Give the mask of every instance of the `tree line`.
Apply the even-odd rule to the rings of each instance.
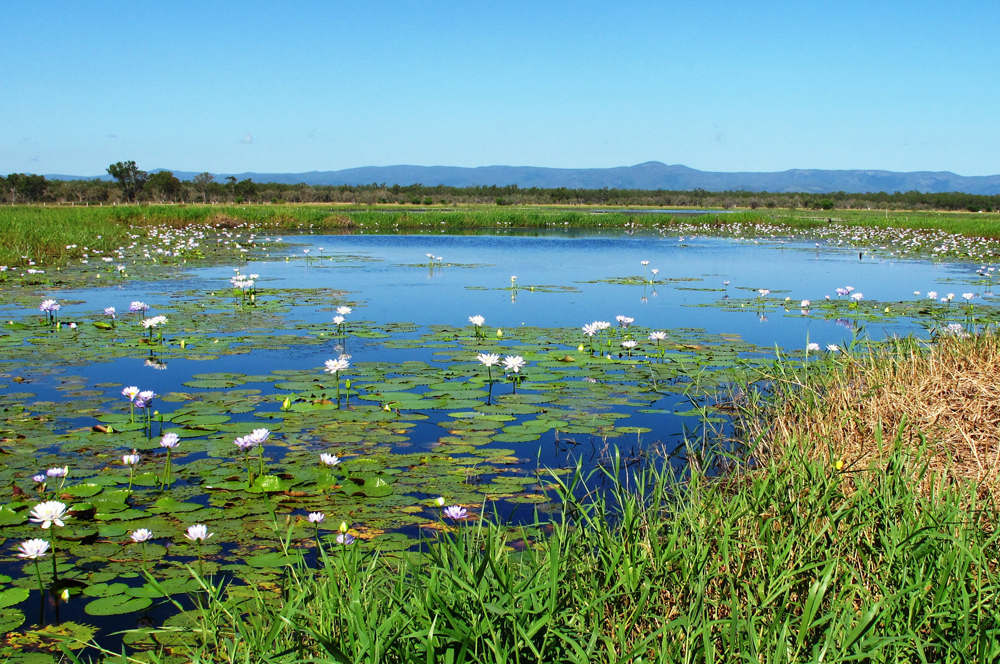
[[[366,205],[395,204],[424,206],[465,204],[634,206],[729,208],[874,209],[1000,211],[1000,195],[981,195],[958,192],[926,193],[917,191],[862,193],[836,192],[819,194],[802,192],[782,193],[743,191],[709,191],[701,189],[684,191],[624,189],[522,188],[516,185],[457,187],[443,186],[370,184],[366,185],[325,185],[258,183],[229,176],[219,180],[207,172],[182,181],[169,171],[159,171],[151,174],[139,169],[133,160],[110,165],[106,171],[114,179],[48,180],[43,175],[15,173],[0,177],[0,202],[10,204],[52,203],[73,205],[150,203],[261,204],[305,203],[348,203]]]

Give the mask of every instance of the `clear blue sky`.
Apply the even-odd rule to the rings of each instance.
[[[742,2],[738,1],[576,2],[412,2],[4,2],[0,12],[0,171],[97,175],[113,161],[135,159],[140,167],[213,172],[295,172],[390,164],[608,167],[654,160],[717,171],[766,171],[792,168],[950,170],[963,175],[1000,174],[1000,3],[989,1]]]

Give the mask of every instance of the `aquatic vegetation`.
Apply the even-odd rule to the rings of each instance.
[[[707,457],[685,445],[710,439],[703,431],[727,428],[731,410],[717,400],[741,375],[785,355],[785,350],[695,328],[653,329],[666,323],[651,307],[633,317],[620,314],[582,326],[532,326],[558,292],[585,294],[592,287],[532,286],[510,282],[520,302],[459,303],[444,317],[457,325],[352,320],[348,339],[345,316],[385,318],[371,298],[318,282],[307,288],[241,288],[228,278],[233,262],[274,250],[274,284],[286,279],[284,254],[302,251],[234,230],[193,239],[228,251],[208,278],[175,289],[161,281],[132,289],[135,307],[109,298],[110,290],[58,296],[73,312],[74,333],[41,321],[35,306],[48,291],[18,283],[0,303],[12,312],[0,329],[0,444],[5,452],[0,481],[12,487],[0,505],[0,527],[10,544],[6,564],[26,566],[0,583],[0,594],[44,582],[37,562],[60,549],[47,602],[71,592],[74,609],[92,616],[138,614],[156,603],[159,637],[197,648],[193,632],[166,638],[167,630],[191,627],[190,592],[205,610],[224,595],[220,584],[232,582],[233,602],[256,586],[269,604],[302,567],[379,559],[403,574],[418,574],[416,540],[421,534],[482,552],[482,537],[515,542],[525,557],[549,551],[551,519],[580,495],[558,498],[577,458],[591,458],[592,468],[613,469],[616,443],[634,466],[684,471]],[[972,278],[933,282],[963,293],[955,307],[933,300],[879,301],[848,290],[838,302],[807,292],[808,301],[747,286],[708,289],[680,306],[709,306],[727,313],[776,314],[842,326],[861,338],[864,324],[922,321],[933,336],[964,339],[1000,319],[985,290],[989,272],[985,265]],[[572,319],[634,311],[654,280],[664,295],[701,282],[718,284],[723,275],[657,277],[647,275],[596,280],[603,292],[634,293],[637,300],[595,308],[579,294],[558,299],[581,301]],[[32,559],[14,544],[31,540],[34,497],[66,505],[62,527],[51,520],[52,543]],[[824,354],[825,337],[788,352],[803,371],[823,372],[856,362],[849,341]],[[312,260],[309,279],[380,259],[338,247]],[[195,261],[187,238],[179,257],[165,246],[136,245],[141,268]],[[18,603],[0,606],[0,626],[13,631],[29,619]],[[462,283],[470,298],[496,296],[501,289]],[[149,629],[125,642],[138,648],[153,647]],[[501,266],[485,284],[503,283],[509,270]],[[524,526],[524,543],[504,523]],[[511,390],[493,390],[495,380],[511,381]],[[600,490],[625,476],[620,467]],[[486,335],[486,318],[503,327]],[[492,379],[492,366],[503,367],[504,378]],[[830,465],[853,462],[842,452]]]

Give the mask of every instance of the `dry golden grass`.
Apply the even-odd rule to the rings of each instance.
[[[765,456],[794,440],[805,448],[806,455],[833,463],[842,462],[845,470],[864,469],[892,455],[892,444],[881,440],[891,441],[897,432],[917,450],[922,435],[928,440],[930,469],[939,482],[970,482],[980,497],[1000,497],[1000,338],[995,332],[973,337],[942,336],[932,343],[906,339],[872,349],[860,355],[838,355],[832,370],[795,383],[786,398],[779,399],[762,418],[759,413],[751,420],[749,433],[760,441],[760,449]],[[929,492],[931,479],[924,479],[922,489]]]

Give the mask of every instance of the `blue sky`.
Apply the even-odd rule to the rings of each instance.
[[[949,170],[964,175],[1000,174],[1000,47],[994,34],[1000,18],[1000,2],[587,2],[313,2],[7,2],[0,6],[0,171],[97,175],[115,160],[135,159],[142,168],[222,172],[296,172],[391,164],[609,167],[655,160],[715,171],[771,171],[791,168]]]

